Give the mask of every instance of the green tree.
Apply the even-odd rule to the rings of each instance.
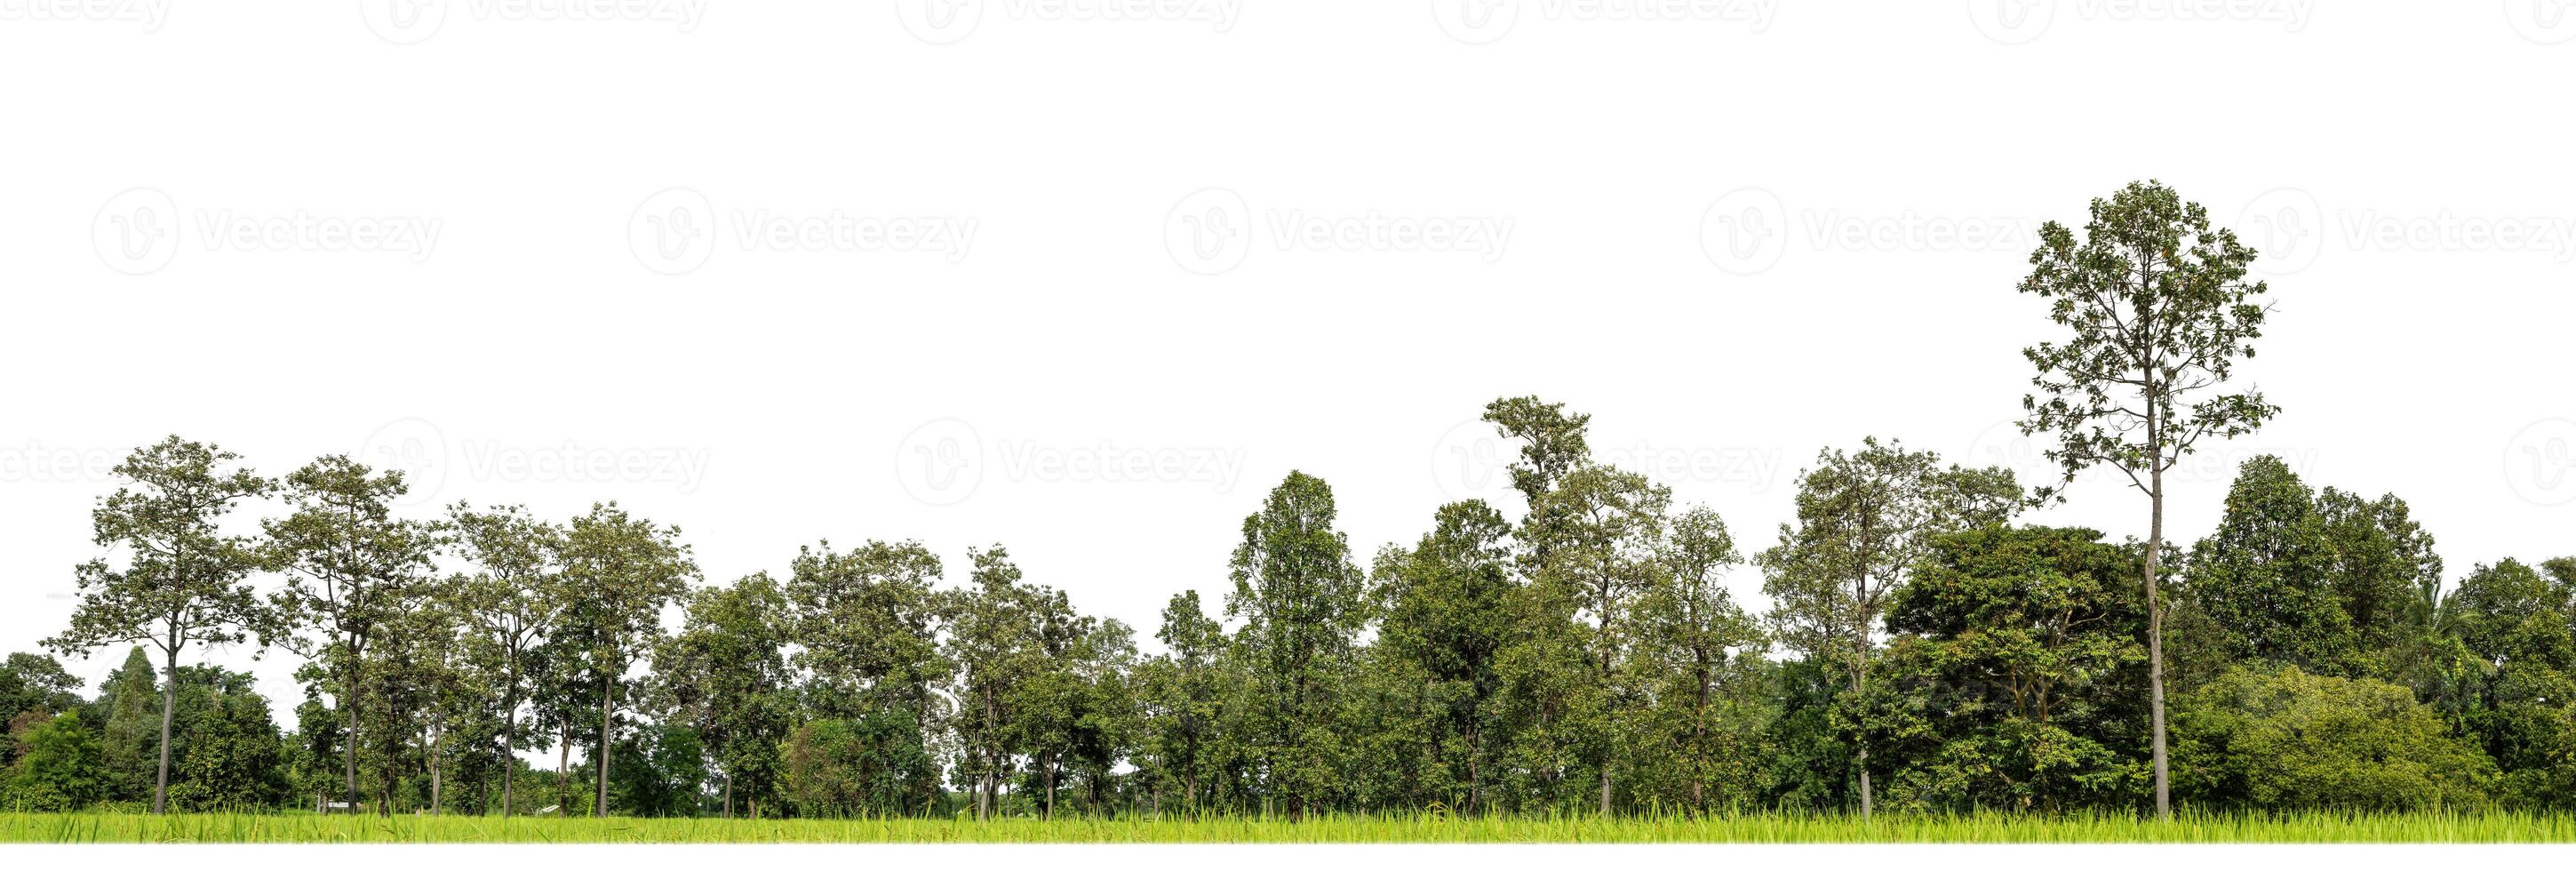
[[[49,715],[71,710],[81,704],[77,692],[83,681],[69,674],[55,658],[43,654],[21,652],[9,654],[4,666],[0,664],[0,716],[12,716],[23,712],[42,711]]]
[[[2049,434],[2056,442],[2044,452],[2065,470],[2064,484],[2097,465],[2115,469],[2151,503],[2142,579],[2147,605],[2150,740],[2159,820],[2170,818],[2160,567],[2164,543],[2165,474],[2209,436],[2227,438],[2253,431],[2279,411],[2256,392],[2210,394],[2229,379],[2238,358],[2251,358],[2267,312],[2257,300],[2268,287],[2244,277],[2257,252],[2239,243],[2231,229],[2210,227],[2206,209],[2156,181],[2131,183],[2107,199],[2094,199],[2082,241],[2057,221],[2045,223],[2021,290],[2050,301],[2050,320],[2072,331],[2067,339],[2026,348],[2024,354],[2038,370],[2021,427],[2025,435]]]
[[[593,632],[587,658],[599,684],[599,756],[594,762],[597,780],[594,816],[607,817],[616,702],[625,673],[638,655],[651,650],[659,637],[661,609],[684,594],[699,573],[689,547],[678,542],[680,530],[633,517],[613,503],[595,504],[589,513],[572,521],[566,533],[562,554],[564,583],[581,594],[579,608]]]
[[[266,630],[272,618],[245,580],[263,564],[251,540],[223,532],[220,521],[239,504],[265,496],[275,485],[245,469],[224,470],[240,456],[174,436],[133,453],[113,470],[128,482],[98,504],[92,515],[95,545],[127,549],[122,569],[98,558],[75,569],[81,600],[68,628],[43,643],[63,656],[112,643],[145,643],[163,653],[165,677],[153,812],[166,811],[171,735],[180,655],[190,646],[240,643]]]
[[[1221,624],[1208,616],[1196,590],[1174,595],[1166,605],[1157,637],[1166,651],[1140,664],[1136,678],[1146,715],[1139,764],[1150,775],[1159,808],[1161,789],[1178,788],[1181,808],[1195,814],[1210,796],[1223,754],[1224,736],[1219,732],[1225,716],[1227,643]]]
[[[2419,703],[2405,688],[2371,680],[2309,675],[2294,666],[2234,670],[2193,694],[2175,723],[2181,771],[2177,781],[2186,796],[2203,806],[2272,811],[2335,809],[2388,812],[2475,808],[2488,801],[2484,785],[2493,775],[2493,766],[2477,749],[2452,736],[2437,712]]]
[[[2476,567],[2442,603],[2441,632],[2457,642],[2467,662],[2464,692],[2445,701],[2465,733],[2474,736],[2503,771],[2505,797],[2520,804],[2560,810],[2576,808],[2576,703],[2576,629],[2571,629],[2570,610],[2576,607],[2576,579],[2563,559],[2544,564],[2548,572],[2511,559]]]
[[[483,684],[497,692],[502,718],[498,763],[504,771],[514,771],[521,732],[518,713],[536,675],[535,655],[575,596],[562,586],[558,565],[565,537],[561,527],[534,518],[517,505],[479,512],[460,501],[448,512],[455,553],[471,568],[450,587],[454,607],[463,625],[468,659],[483,671]],[[500,807],[505,818],[514,811],[515,777],[503,777]]]
[[[1486,809],[1487,771],[1492,765],[1487,723],[1503,683],[1497,659],[1512,630],[1511,599],[1514,591],[1508,521],[1480,499],[1441,505],[1432,527],[1411,550],[1391,546],[1379,554],[1372,574],[1384,615],[1374,649],[1420,675],[1430,712],[1422,752],[1438,772],[1437,781],[1454,784],[1464,792],[1446,797],[1449,804],[1471,813]]]
[[[872,777],[891,778],[901,786],[890,793],[880,784],[856,794],[870,796],[879,812],[922,808],[938,797],[938,771],[926,731],[938,725],[941,712],[935,688],[947,680],[951,667],[938,648],[939,601],[931,586],[941,577],[941,561],[918,542],[870,542],[850,552],[836,552],[828,542],[800,551],[784,589],[795,614],[797,650],[791,661],[810,672],[809,707],[821,716],[840,721],[849,729],[825,737],[896,743],[865,750]]]
[[[1934,452],[1906,450],[1900,442],[1881,443],[1872,437],[1857,452],[1822,451],[1815,466],[1799,474],[1795,524],[1782,524],[1779,544],[1757,557],[1765,573],[1764,591],[1776,601],[1769,618],[1780,641],[1809,659],[1839,669],[1854,700],[1868,695],[1877,626],[1890,596],[1936,536],[2006,522],[2018,507],[2023,493],[2008,470],[1943,467]],[[1862,816],[1871,815],[1874,805],[1869,746],[1857,739],[1852,753]]]
[[[2136,798],[2147,774],[2137,754],[2136,691],[2144,660],[2142,595],[2125,581],[2136,577],[2138,556],[2129,549],[2099,542],[2100,534],[2086,529],[2005,528],[2000,525],[1934,537],[1911,577],[1892,597],[1886,626],[1895,636],[1886,660],[1887,679],[1873,699],[1875,727],[1900,763],[1892,792],[1902,803],[1939,809],[2004,808],[2057,813],[2084,807],[2119,807]]]
[[[2280,459],[2266,454],[2246,461],[2228,494],[2225,512],[2217,528],[2196,545],[2186,571],[2185,588],[2175,607],[2192,609],[2212,623],[2221,647],[2201,653],[2206,662],[2185,664],[2185,671],[2206,676],[2239,662],[2298,665],[2312,673],[2352,676],[2363,670],[2356,635],[2332,576],[2335,555],[2309,489]]]
[[[176,748],[170,792],[171,804],[192,811],[239,810],[273,807],[285,800],[288,788],[283,767],[284,747],[266,699],[257,693],[252,675],[211,666],[188,666],[181,669]]]
[[[1243,619],[1234,644],[1253,664],[1255,681],[1262,698],[1260,733],[1249,738],[1265,771],[1264,785],[1286,812],[1297,816],[1328,803],[1338,778],[1341,738],[1335,730],[1333,693],[1350,664],[1354,643],[1366,616],[1363,576],[1351,561],[1346,537],[1335,528],[1336,512],[1332,491],[1323,480],[1293,470],[1266,498],[1260,510],[1243,520],[1241,542],[1232,554],[1230,575],[1235,587],[1226,604],[1227,615]]]
[[[392,517],[392,506],[410,491],[400,470],[377,472],[344,456],[325,456],[287,476],[285,488],[294,510],[287,518],[265,522],[270,558],[285,571],[286,587],[273,597],[277,612],[298,631],[282,633],[287,647],[325,665],[335,703],[344,718],[344,798],[354,806],[357,801],[358,749],[364,734],[358,718],[365,705],[363,669],[379,626],[412,608],[428,574],[438,541],[434,530],[422,523]]]
[[[788,696],[791,683],[784,652],[790,641],[790,608],[782,587],[765,573],[757,573],[726,586],[703,588],[691,595],[682,630],[665,641],[654,662],[659,684],[674,716],[686,723],[711,760],[721,781],[721,812],[732,818],[738,790],[757,816],[762,801],[774,794],[778,773],[778,750],[787,733],[792,710]]]
[[[2335,591],[2355,633],[2355,643],[2365,656],[2372,658],[2371,675],[2393,680],[2403,668],[2393,657],[2420,645],[2433,627],[2442,584],[2443,562],[2434,551],[2434,538],[2411,518],[2407,504],[2392,493],[2367,501],[2354,494],[2326,487],[2315,502],[2323,526]]]
[[[12,804],[35,810],[66,811],[85,807],[104,799],[111,779],[100,743],[84,729],[77,714],[66,711],[49,719],[26,736],[19,757],[10,770],[6,790],[0,790]]]
[[[1769,672],[1761,658],[1770,638],[1734,599],[1724,580],[1724,573],[1745,562],[1718,513],[1700,506],[1675,517],[1662,544],[1657,571],[1635,606],[1636,651],[1629,666],[1640,673],[1629,680],[1644,687],[1651,703],[1630,745],[1639,776],[1667,786],[1660,799],[1686,803],[1694,812],[1705,813],[1721,802],[1732,810],[1755,800],[1759,778],[1761,733],[1768,724],[1768,706],[1761,697]]]

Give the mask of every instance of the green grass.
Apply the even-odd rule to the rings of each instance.
[[[1301,821],[1255,817],[1077,819],[1003,819],[983,823],[950,819],[740,820],[725,819],[393,817],[242,814],[0,813],[0,842],[375,843],[1353,843],[1786,843],[1819,842],[1991,843],[2230,842],[2238,843],[2525,842],[2576,843],[2576,817],[2511,814],[2299,814],[2268,816],[2183,814],[2170,825],[2119,815],[2003,815],[1883,816],[1869,822],[1844,817],[1771,814],[1700,818],[1454,817],[1440,814],[1318,817]]]

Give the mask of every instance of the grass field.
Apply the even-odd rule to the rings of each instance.
[[[2169,825],[2123,816],[2042,817],[2033,815],[1883,816],[1871,822],[1839,817],[1784,815],[1684,818],[1369,816],[1338,816],[1295,821],[1259,817],[1078,819],[974,821],[935,819],[772,820],[589,818],[376,817],[254,814],[0,813],[0,842],[292,843],[1602,843],[1790,843],[1813,842],[2002,843],[2232,842],[2236,843],[2535,842],[2576,843],[2576,817],[2507,814],[2301,815],[2262,817],[2185,814]]]

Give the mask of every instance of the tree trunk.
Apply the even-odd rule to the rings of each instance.
[[[339,703],[344,715],[344,742],[345,746],[344,767],[345,786],[344,800],[350,813],[357,811],[357,788],[355,768],[358,736],[358,720],[355,702],[357,678],[356,649],[352,646],[347,648],[352,661],[344,672]]]
[[[432,804],[430,810],[430,816],[443,815],[443,760],[440,755],[444,737],[434,730],[429,762],[432,791]]]
[[[723,789],[723,816],[728,819],[733,818],[733,777],[728,773],[724,778]]]
[[[178,647],[175,642],[165,648],[167,662],[163,709],[160,726],[159,758],[157,779],[153,810],[156,815],[166,813],[166,799],[171,751],[171,733],[175,707],[175,693],[178,676]]]
[[[597,762],[597,791],[594,816],[603,819],[606,815],[608,774],[611,752],[610,742],[611,720],[613,713],[613,698],[617,678],[603,669],[603,690],[600,710],[602,719],[600,726]]]
[[[2159,602],[2158,570],[2162,538],[2163,514],[2162,462],[2157,452],[2151,451],[2149,457],[2151,476],[2151,524],[2145,559],[2145,586],[2149,622],[2148,633],[2152,761],[2158,822],[2169,822],[2171,818],[2170,787],[2166,734],[2166,706],[2161,649],[2162,611]]]
[[[571,722],[568,715],[561,726],[559,733],[559,762],[557,784],[558,790],[557,812],[559,817],[564,815],[564,805],[569,804],[568,780]]]
[[[515,718],[517,701],[514,695],[506,701],[504,740],[500,762],[503,782],[501,794],[502,808],[501,816],[506,819],[511,815],[515,778]],[[513,675],[512,679],[514,686],[516,681]]]

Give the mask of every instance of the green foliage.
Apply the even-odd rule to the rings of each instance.
[[[1363,576],[1350,560],[1348,542],[1334,526],[1336,516],[1332,492],[1322,480],[1294,471],[1267,496],[1260,511],[1245,518],[1229,572],[1235,589],[1227,599],[1226,614],[1243,620],[1232,647],[1249,662],[1260,699],[1246,744],[1262,770],[1262,785],[1277,808],[1293,814],[1334,801],[1340,782],[1344,736],[1335,724],[1336,693],[1350,671],[1355,640],[1367,617]]]
[[[2279,458],[2265,454],[2246,461],[2228,494],[2225,512],[2216,530],[2193,548],[2178,606],[2211,623],[2215,649],[2183,651],[2176,659],[2191,660],[2185,674],[2213,674],[2229,663],[2292,664],[2312,673],[2354,676],[2367,670],[2354,625],[2335,583],[2335,551],[2326,532],[2326,518],[2316,510],[2311,491]]]
[[[6,789],[0,789],[0,803],[35,810],[77,810],[107,798],[112,779],[100,742],[83,727],[77,714],[64,711],[21,737],[16,761],[7,770]]]
[[[2056,813],[2083,807],[2133,807],[2147,785],[2137,705],[2145,660],[2143,596],[2131,582],[2139,571],[2136,554],[2103,542],[2092,529],[1990,528],[1935,537],[1910,581],[1895,593],[1887,623],[1896,636],[1886,660],[1886,679],[1870,693],[1867,722],[1889,752],[1897,804],[1917,809],[2005,808]]]
[[[2318,809],[2397,811],[2472,808],[2485,804],[2495,768],[2476,748],[2452,736],[2440,716],[2402,687],[2371,680],[2310,675],[2294,667],[2232,670],[2191,696],[2176,718],[2178,789],[2198,806],[2295,811]]]

